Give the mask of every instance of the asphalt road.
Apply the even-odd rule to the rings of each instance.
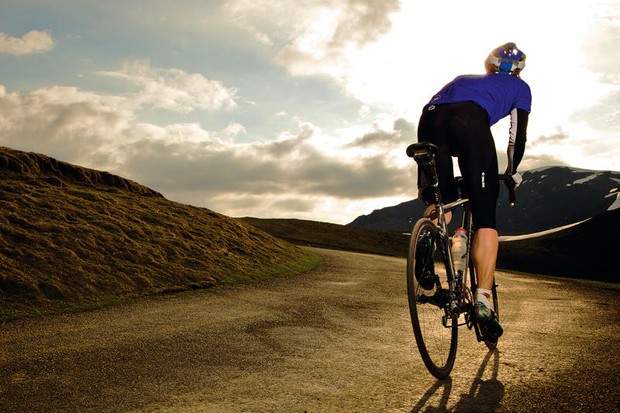
[[[474,333],[462,328],[456,365],[450,380],[438,381],[426,372],[416,348],[408,315],[403,259],[323,250],[317,250],[326,256],[326,265],[320,270],[298,277],[254,285],[194,292],[142,300],[93,312],[0,324],[0,412],[433,412],[620,412],[620,290],[596,288],[578,282],[498,273],[504,330],[498,351],[489,353],[484,345],[475,341]]]

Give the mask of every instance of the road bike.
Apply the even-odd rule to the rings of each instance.
[[[428,187],[432,189],[435,209],[431,217],[420,218],[412,228],[407,259],[407,285],[410,314],[416,343],[425,365],[431,374],[440,380],[448,377],[454,365],[458,342],[458,328],[464,326],[474,330],[478,341],[483,341],[491,351],[497,347],[497,335],[487,331],[484,326],[475,322],[472,316],[476,286],[476,275],[470,251],[474,232],[469,199],[462,195],[462,177],[455,178],[460,195],[456,201],[446,204],[442,203],[436,166],[437,146],[427,142],[418,142],[407,147],[407,154],[415,160],[424,176]],[[457,212],[462,207],[461,227],[467,232],[466,251],[462,259],[465,264],[462,269],[455,270],[452,249],[452,238],[449,233],[446,215],[450,212]],[[509,190],[509,203],[511,207],[515,205],[514,182],[509,175],[500,175],[499,179],[505,182]],[[499,303],[497,293],[498,284],[493,280],[491,301],[493,309],[499,320]]]

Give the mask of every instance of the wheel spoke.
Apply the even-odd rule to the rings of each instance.
[[[457,322],[443,323],[448,315],[446,310],[448,303],[448,276],[443,254],[439,253],[436,247],[439,240],[439,234],[434,224],[428,220],[421,220],[416,225],[412,233],[410,249],[408,259],[408,281],[410,310],[413,328],[417,345],[425,365],[432,374],[440,379],[448,376],[452,368],[456,354],[457,338]],[[425,283],[424,276],[434,276],[434,283]],[[432,289],[423,289],[428,286],[432,285]],[[426,260],[422,264],[419,260]]]

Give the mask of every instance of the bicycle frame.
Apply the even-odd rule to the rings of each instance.
[[[453,202],[445,205],[438,203],[436,209],[438,216],[438,225],[440,231],[444,252],[448,258],[447,276],[449,284],[450,303],[447,316],[450,316],[456,323],[461,314],[468,314],[472,306],[473,293],[472,288],[475,288],[476,279],[471,279],[471,285],[467,286],[467,273],[470,266],[470,261],[473,230],[469,200],[468,198],[461,198]],[[454,211],[460,207],[463,207],[463,213],[461,227],[465,228],[468,235],[466,253],[464,260],[468,264],[461,270],[457,271],[454,267],[454,263],[446,214]],[[472,327],[467,318],[464,323],[470,328]]]

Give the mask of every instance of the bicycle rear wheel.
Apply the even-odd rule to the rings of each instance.
[[[407,279],[409,306],[412,324],[417,346],[425,365],[431,374],[437,378],[443,379],[449,376],[455,361],[458,339],[458,322],[447,315],[447,308],[449,300],[448,274],[446,268],[446,259],[440,246],[440,237],[437,227],[428,219],[420,219],[414,227],[411,236],[407,261]]]

